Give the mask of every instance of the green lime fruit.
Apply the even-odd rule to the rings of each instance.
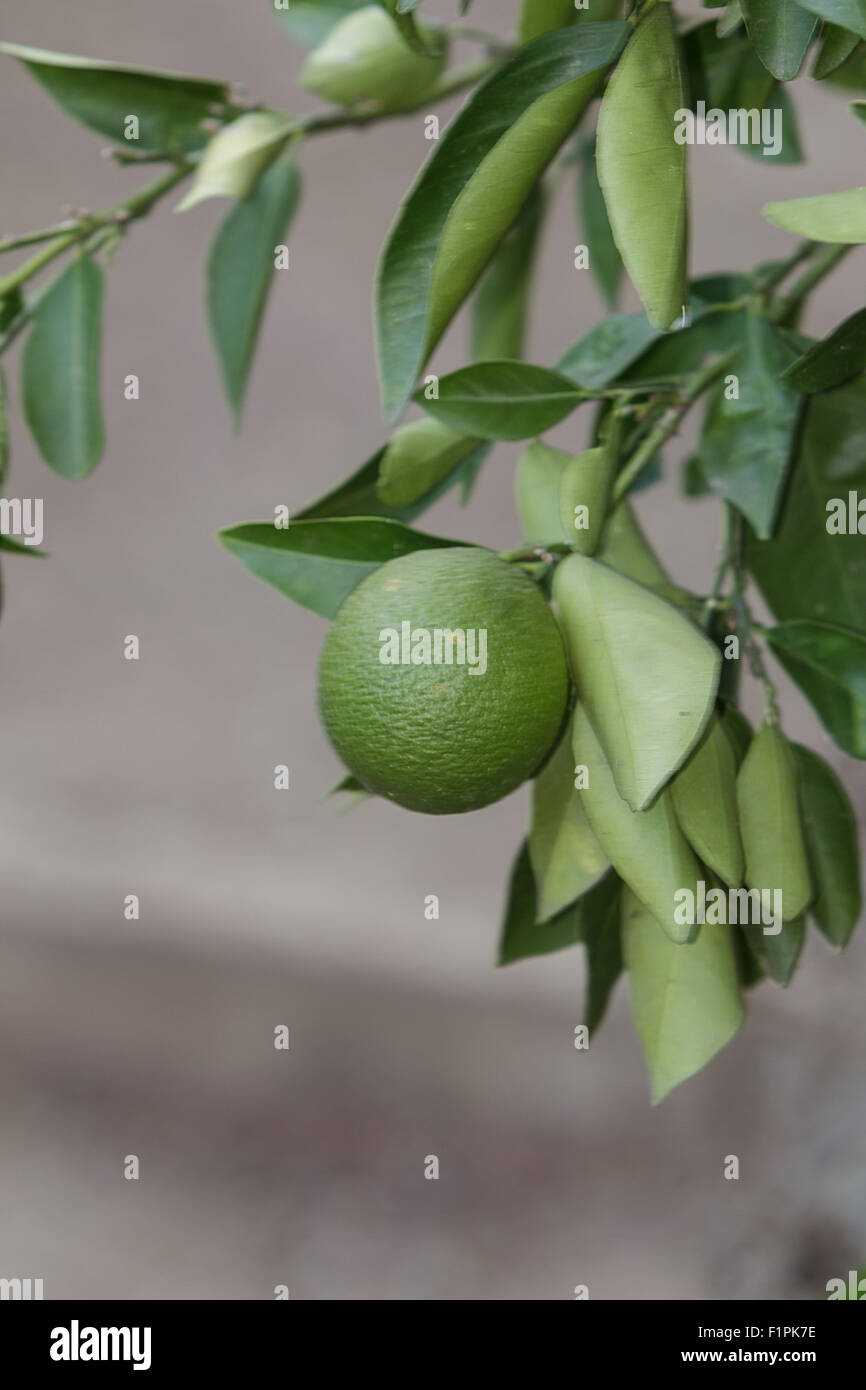
[[[441,815],[476,810],[505,796],[537,771],[562,729],[569,699],[569,678],[563,644],[555,620],[538,587],[519,569],[480,547],[449,547],[416,551],[388,562],[364,580],[343,603],[323,646],[319,668],[319,708],[326,731],[343,762],[365,787],[411,810]]]
[[[377,5],[370,5],[351,13],[331,30],[306,63],[301,79],[303,88],[340,105],[349,106],[371,102],[384,110],[397,110],[421,101],[435,86],[445,61],[444,45],[434,54],[419,53],[410,48],[387,13]],[[423,35],[432,41],[431,31],[422,28]]]

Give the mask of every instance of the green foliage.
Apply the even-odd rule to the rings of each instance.
[[[819,342],[797,332],[805,306],[849,251],[866,241],[866,188],[789,199],[783,169],[804,159],[791,81],[805,71],[846,99],[852,141],[866,118],[866,12],[860,0],[739,0],[695,22],[667,0],[598,0],[586,14],[567,0],[515,0],[504,22],[517,41],[442,22],[412,0],[295,0],[275,15],[289,36],[310,49],[303,82],[332,106],[299,114],[239,101],[225,82],[0,43],[0,54],[22,63],[65,114],[112,143],[117,162],[161,164],[158,177],[103,211],[74,214],[56,226],[0,241],[0,254],[20,253],[0,278],[0,354],[21,338],[20,386],[26,419],[41,456],[64,479],[86,478],[103,454],[100,353],[103,282],[117,244],[164,199],[185,210],[210,197],[233,198],[206,258],[205,306],[228,404],[239,422],[266,305],[300,197],[297,152],[318,134],[400,116],[425,133],[441,97],[463,93],[461,108],[439,131],[391,226],[375,282],[375,329],[384,417],[393,425],[413,398],[425,414],[392,430],[368,459],[322,460],[328,490],[290,517],[225,528],[219,540],[254,576],[329,621],[361,581],[396,557],[472,544],[413,529],[412,522],[452,490],[465,502],[499,441],[524,441],[514,477],[516,520],[499,558],[474,548],[501,601],[512,580],[533,601],[556,655],[526,677],[540,706],[560,679],[551,728],[517,776],[530,775],[530,825],[511,874],[499,955],[501,964],[584,944],[586,972],[585,1022],[593,1034],[624,970],[655,1102],[704,1066],[740,1029],[744,988],[793,980],[810,920],[834,948],[848,943],[862,908],[855,815],[835,771],[812,750],[788,743],[773,676],[784,667],[839,750],[866,759],[866,308],[853,296],[848,317]],[[753,270],[719,271],[688,281],[688,151],[674,133],[684,110],[768,110],[781,116],[781,147],[770,159],[760,142],[735,145],[767,171],[767,206],[737,205],[737,225],[760,216],[803,239]],[[644,308],[575,325],[576,340],[552,362],[525,362],[535,266],[563,185],[576,202],[578,239],[605,304],[615,307],[626,270]],[[700,402],[704,426],[682,473],[685,493],[720,511],[722,543],[699,594],[679,587],[679,544],[659,557],[635,517],[632,494],[665,478],[669,443]],[[457,726],[470,692],[491,734],[480,762],[507,755],[493,695],[469,678],[452,716],[441,698],[447,686],[421,672],[417,698],[443,729]],[[783,894],[783,927],[681,913],[683,893],[730,903],[749,889]],[[463,306],[468,309],[469,359],[443,374],[431,355]],[[586,403],[584,439],[556,449],[543,437]],[[737,706],[749,672],[762,692],[765,713],[755,734]],[[450,66],[452,40],[480,42],[485,56],[464,68]],[[10,454],[4,378],[0,372],[0,479]],[[441,788],[421,786],[407,806],[442,810]],[[354,805],[370,793],[351,773],[335,787]],[[386,721],[382,736],[395,767],[401,765],[400,735]],[[751,613],[753,583],[773,614],[764,626]],[[42,553],[3,533],[0,552]],[[563,285],[581,266],[557,248]],[[458,563],[419,554],[408,567]],[[440,615],[453,644],[460,614]],[[504,629],[521,664],[516,622]],[[574,682],[566,701],[563,642]],[[516,728],[534,714],[522,696]]]

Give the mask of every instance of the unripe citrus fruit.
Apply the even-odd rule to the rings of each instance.
[[[474,810],[500,799],[534,774],[555,741],[566,715],[569,681],[563,645],[553,615],[536,585],[519,569],[480,547],[450,547],[417,551],[388,562],[363,581],[344,602],[325,641],[319,665],[319,707],[324,725],[340,758],[365,787],[409,809],[437,814]]]
[[[306,89],[340,105],[351,106],[363,102],[375,102],[381,109],[394,110],[421,101],[436,83],[444,63],[445,51],[430,55],[413,51],[406,43],[390,16],[377,5],[369,5],[349,14],[335,26],[309,58],[302,74],[301,83]],[[430,38],[430,30],[421,30]]]

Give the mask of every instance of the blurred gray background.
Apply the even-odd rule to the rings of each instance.
[[[307,1299],[569,1299],[580,1283],[597,1299],[811,1298],[866,1257],[864,938],[839,959],[815,940],[791,990],[761,989],[742,1034],[710,1068],[652,1111],[623,985],[589,1055],[572,1048],[584,991],[580,950],[497,971],[494,961],[505,878],[528,813],[525,792],[474,816],[427,820],[374,801],[347,813],[319,799],[340,774],[314,715],[314,673],[325,624],[256,581],[213,541],[218,527],[298,508],[360,464],[383,440],[371,337],[371,284],[378,251],[401,198],[428,150],[420,116],[317,139],[302,151],[305,197],[291,235],[292,269],[275,282],[241,433],[233,437],[206,331],[202,290],[203,257],[224,205],[206,204],[179,218],[165,204],[125,240],[109,272],[103,372],[108,448],[91,480],[69,485],[40,464],[16,410],[9,495],[45,497],[47,559],[3,562],[0,990],[0,1276],[44,1277],[47,1298],[271,1298],[276,1283]],[[3,39],[238,80],[255,96],[292,111],[310,108],[296,81],[302,58],[261,0],[4,0]],[[763,201],[862,183],[863,134],[838,91],[796,89],[810,167],[775,166],[723,148],[695,150],[695,270],[743,267],[788,251],[791,240],[759,217]],[[0,59],[0,234],[51,224],[66,206],[104,207],[149,178],[100,158],[101,140],[64,117],[18,64]],[[587,275],[571,269],[576,232],[566,189],[546,234],[531,344],[533,360],[549,362],[603,312]],[[640,516],[680,582],[705,587],[717,547],[717,507],[680,501],[674,481],[690,434],[668,451],[669,482],[640,496]],[[468,512],[445,499],[424,526],[503,547],[519,539],[510,496],[514,448],[498,447]],[[824,331],[862,302],[863,256],[858,251],[824,288],[807,326]],[[862,770],[833,749],[800,697],[785,683],[785,727],[829,756],[864,810]],[[507,30],[513,5],[475,0],[474,22]],[[447,368],[463,361],[464,324],[456,325],[436,360]],[[273,790],[273,766],[290,765],[291,792]],[[123,401],[123,377],[140,375],[141,401]],[[290,1025],[291,1052],[274,1052],[273,1028]],[[578,446],[585,426],[579,415],[557,434]],[[122,659],[125,634],[140,636],[141,661]],[[123,897],[140,895],[141,921],[124,920]],[[125,1155],[140,1156],[141,1181],[123,1180]],[[723,1180],[725,1155],[740,1156],[741,1181]],[[440,894],[441,920],[424,921],[427,893]],[[440,1157],[440,1181],[424,1181],[425,1155]],[[452,19],[454,3],[430,3],[429,12]]]

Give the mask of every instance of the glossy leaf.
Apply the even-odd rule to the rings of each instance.
[[[414,398],[429,414],[454,430],[486,439],[521,440],[544,432],[573,412],[583,399],[581,391],[566,377],[552,370],[525,363],[504,360],[470,365],[439,378],[437,398],[427,399],[425,387]]]
[[[767,69],[779,80],[790,81],[799,74],[817,25],[816,17],[794,0],[741,0],[746,29],[758,55]]]
[[[557,370],[587,390],[595,390],[605,387],[620,378],[632,364],[636,362],[659,337],[659,330],[652,325],[643,313],[609,315],[566,351],[557,364]]]
[[[320,44],[331,30],[348,14],[369,4],[371,0],[290,0],[288,9],[275,10],[276,17],[294,40],[309,48],[313,48]]]
[[[866,383],[861,380],[810,398],[806,409],[802,442],[773,541],[763,542],[750,538],[746,551],[749,567],[777,619],[827,619],[866,635],[866,544],[857,531],[856,512],[839,535],[833,519],[841,507],[848,511],[849,491],[866,498]]]
[[[573,554],[556,566],[553,589],[579,694],[614,772],[619,793],[634,811],[646,807],[698,743],[709,717],[718,685],[720,653],[687,618],[653,592],[596,560]]]
[[[545,210],[545,200],[540,189],[531,194],[513,227],[503,240],[481,280],[473,301],[471,332],[471,355],[475,361],[522,358],[527,327],[528,299],[536,253]]]
[[[784,987],[790,983],[800,958],[805,943],[806,931],[806,916],[802,914],[794,919],[781,923],[781,930],[766,932],[762,924],[750,922],[743,925],[742,930],[749,947],[767,976]]]
[[[853,630],[811,621],[794,621],[781,624],[766,633],[768,643],[788,673],[811,702],[828,733],[842,749],[855,758],[866,758],[866,637]]]
[[[701,741],[671,783],[671,796],[680,827],[700,859],[729,886],[738,886],[743,882],[744,862],[739,826],[736,790],[737,762],[734,750],[720,719],[714,714]]]
[[[575,21],[577,14],[573,0],[522,0],[518,30],[518,40],[522,45],[550,31],[568,26]]]
[[[575,712],[573,728],[573,752],[575,766],[587,768],[588,785],[580,794],[584,798],[586,813],[598,841],[617,873],[651,911],[662,928],[674,941],[683,942],[694,932],[695,927],[675,921],[676,892],[685,889],[696,890],[702,871],[678,825],[668,790],[664,790],[648,810],[632,811],[617,790],[612,771],[583,706],[579,705]]]
[[[380,464],[377,492],[382,502],[395,507],[410,506],[429,493],[463,461],[479,447],[479,439],[454,432],[433,419],[425,418],[398,428],[386,446]]]
[[[686,106],[670,4],[658,3],[641,18],[605,89],[597,129],[597,167],[615,243],[652,324],[666,330],[681,315],[687,291],[688,210],[687,206],[686,147],[675,140],[676,112]]]
[[[622,260],[614,240],[597,172],[594,141],[583,160],[577,187],[579,220],[582,234],[588,248],[590,269],[609,308],[616,307],[623,269]]]
[[[514,961],[552,952],[574,944],[581,939],[581,919],[579,905],[575,904],[557,917],[543,923],[537,922],[535,882],[528,847],[524,841],[513,865],[509,883],[504,920],[500,939],[498,963],[503,966]]]
[[[783,375],[784,382],[793,389],[805,393],[823,391],[843,384],[866,368],[866,309],[861,309],[849,317],[829,335],[793,362]]]
[[[614,988],[623,970],[621,923],[621,895],[624,887],[618,876],[611,872],[582,898],[578,906],[586,955],[587,985],[583,1019],[591,1038],[601,1024]]]
[[[834,25],[826,25],[822,44],[812,71],[813,78],[821,80],[837,70],[851,55],[859,42],[858,36],[847,30]]]
[[[609,863],[590,826],[583,804],[583,792],[576,790],[570,724],[559,744],[533,783],[531,826],[528,841],[530,857],[538,893],[538,919],[543,922],[562,911],[585,893],[608,871]]]
[[[704,1067],[737,1033],[744,1019],[732,933],[727,925],[702,924],[693,943],[677,944],[669,939],[631,891],[624,889],[622,905],[623,953],[628,974],[633,1016],[648,1068],[653,1104],[660,1102],[670,1091]]]
[[[532,543],[553,544],[571,540],[562,524],[560,506],[561,479],[571,458],[570,454],[537,440],[528,445],[521,453],[515,475],[515,498],[517,511],[521,522],[523,539]]]
[[[380,372],[386,419],[395,420],[405,405],[426,360],[520,210],[538,178],[593,95],[605,68],[614,60],[627,34],[623,23],[591,23],[544,35],[522,48],[479,88],[444,132],[404,204],[382,255],[377,288],[377,330]]]
[[[828,941],[836,947],[843,947],[849,939],[862,911],[859,854],[856,817],[845,789],[833,770],[823,759],[807,748],[794,743],[793,747],[798,773],[804,833],[816,893],[809,912]]]
[[[863,0],[797,0],[803,7],[828,22],[842,27],[858,35],[862,38],[866,38],[866,7]]]
[[[846,191],[765,204],[761,212],[768,220],[781,228],[812,240],[831,243],[857,244],[866,242],[866,186]]]
[[[205,144],[209,134],[202,123],[227,109],[230,94],[226,83],[182,74],[146,70],[9,43],[0,43],[0,53],[19,59],[68,115],[98,133],[135,150],[193,150]],[[129,115],[138,117],[138,139],[126,140],[126,122]]]
[[[771,536],[796,439],[801,398],[777,379],[796,357],[796,352],[779,332],[759,314],[748,314],[745,343],[731,370],[737,379],[738,399],[728,399],[728,386],[717,388],[709,407],[701,439],[700,468],[713,493],[734,504],[747,518],[760,538]]]
[[[781,892],[781,908],[784,921],[791,921],[800,915],[811,900],[813,893],[802,829],[796,768],[790,745],[776,726],[765,724],[754,735],[738,775],[737,796],[746,867],[745,880],[749,888],[772,894]]]
[[[287,529],[279,529],[271,523],[247,523],[219,532],[219,540],[248,570],[297,603],[327,618],[333,619],[343,601],[362,579],[388,561],[416,550],[452,546],[462,543],[413,531],[398,522],[382,518],[343,518],[293,521]]]
[[[99,464],[104,442],[100,395],[101,324],[103,289],[103,271],[93,260],[82,256],[74,260],[40,298],[23,352],[21,368],[21,384],[24,412],[32,435],[45,461],[59,474],[71,480],[85,477]]]
[[[240,414],[266,301],[273,280],[275,251],[283,239],[298,202],[300,183],[297,169],[289,159],[280,159],[261,179],[252,197],[233,208],[219,226],[209,254],[206,274],[208,319],[220,366],[226,395],[236,419]]]
[[[265,170],[272,164],[286,144],[292,130],[291,122],[284,114],[274,111],[253,111],[245,114],[224,127],[208,144],[197,168],[191,188],[178,206],[177,211],[184,211],[209,198],[216,197],[249,198]]]

